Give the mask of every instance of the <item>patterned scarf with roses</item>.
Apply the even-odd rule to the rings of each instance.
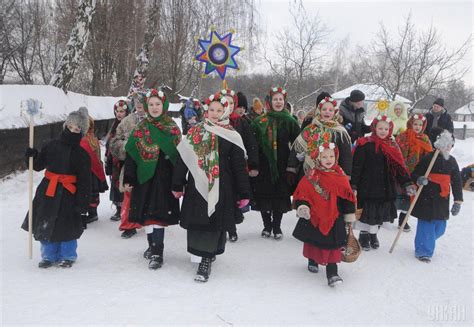
[[[219,166],[219,137],[223,138],[241,148],[244,152],[246,158],[246,151],[240,134],[233,129],[228,120],[228,113],[227,109],[224,115],[218,123],[214,123],[208,119],[194,126],[189,130],[187,135],[178,146],[178,150],[184,163],[185,163],[194,179],[196,188],[201,195],[208,203],[208,216],[210,217],[215,211],[215,207],[219,199],[219,179],[220,175]]]
[[[132,132],[125,147],[126,151],[133,159],[137,166],[137,172],[138,182],[142,184],[148,181],[154,176],[160,153],[161,150],[166,154],[171,162],[175,165],[178,154],[177,147],[181,139],[181,131],[171,117],[165,113],[155,118],[149,116],[138,124]]]

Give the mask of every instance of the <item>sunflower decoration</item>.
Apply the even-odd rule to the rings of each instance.
[[[380,98],[376,103],[376,107],[379,112],[384,112],[389,107],[389,103],[387,99],[383,98]]]

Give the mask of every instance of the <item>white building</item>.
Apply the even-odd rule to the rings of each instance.
[[[349,97],[352,90],[358,90],[362,91],[365,95],[365,99],[366,119],[373,119],[378,113],[376,106],[377,101],[381,99],[391,99],[392,95],[390,91],[387,92],[384,88],[378,85],[372,84],[356,84],[352,86],[332,94],[332,98],[338,101],[339,103],[348,97]],[[396,101],[400,101],[406,104],[408,110],[412,102],[412,101],[399,95],[398,94],[395,98]]]
[[[470,121],[474,121],[474,101],[472,101],[467,104],[456,110],[453,117],[455,121],[465,122]]]

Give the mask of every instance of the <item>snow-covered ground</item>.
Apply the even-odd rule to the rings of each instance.
[[[34,242],[34,260],[27,258],[27,233],[19,229],[27,209],[27,173],[18,173],[0,181],[1,245],[1,300],[2,325],[29,324],[54,325],[156,325],[160,324],[231,325],[354,325],[358,324],[379,325],[421,324],[426,325],[472,325],[472,298],[473,294],[472,255],[473,213],[474,193],[464,192],[465,201],[459,215],[450,219],[446,233],[438,242],[436,252],[431,264],[421,263],[413,257],[413,248],[416,220],[411,217],[412,232],[403,234],[393,254],[387,252],[397,232],[395,225],[384,226],[380,232],[381,247],[376,251],[364,252],[355,263],[339,265],[339,272],[345,283],[332,290],[327,285],[324,268],[317,275],[306,271],[306,261],[302,255],[302,244],[290,235],[297,220],[293,211],[285,215],[283,221],[284,240],[280,241],[261,239],[262,222],[258,213],[247,213],[245,221],[238,228],[240,238],[237,243],[228,243],[225,254],[218,257],[212,268],[211,278],[207,284],[198,284],[192,280],[197,266],[190,262],[186,249],[186,233],[178,226],[167,228],[165,238],[165,264],[159,271],[150,271],[142,255],[146,245],[146,237],[143,229],[132,239],[121,240],[117,222],[108,220],[113,213],[107,194],[102,195],[99,210],[100,221],[90,224],[79,241],[78,262],[70,269],[51,268],[44,270],[36,267],[40,257],[38,242]],[[474,139],[457,141],[454,153],[461,167],[474,162]],[[35,186],[39,183],[43,173],[35,173]]]

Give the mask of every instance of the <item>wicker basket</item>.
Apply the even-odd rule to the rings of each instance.
[[[349,263],[354,262],[355,262],[359,256],[361,252],[361,248],[359,243],[355,236],[354,236],[352,228],[352,225],[349,225],[348,230],[348,241],[346,246],[342,252],[343,256],[341,261]]]

